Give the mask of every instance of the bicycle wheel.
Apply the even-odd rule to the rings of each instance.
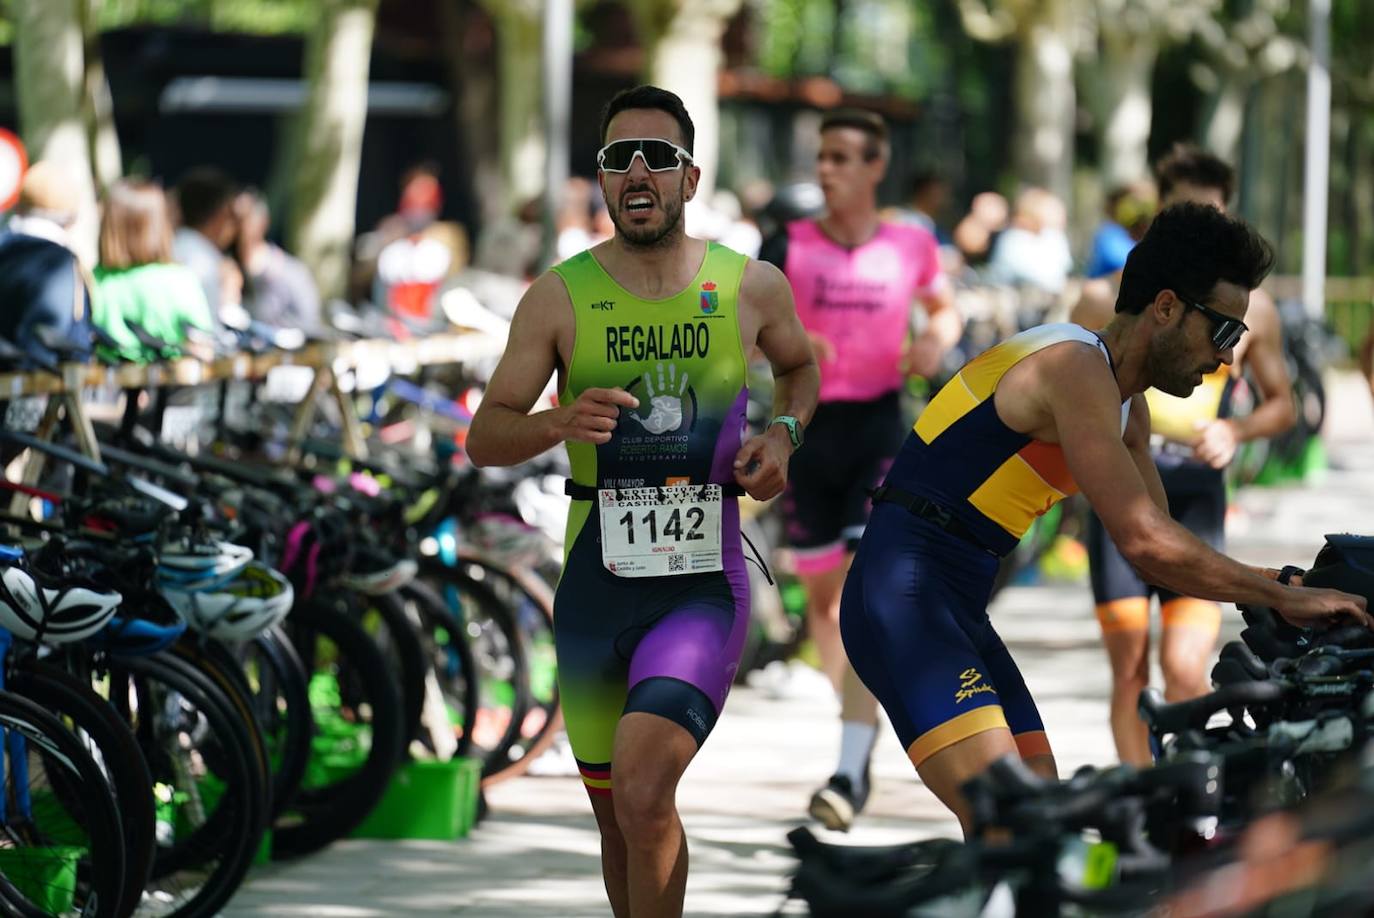
[[[500,653],[502,640],[515,665],[508,674],[515,684],[511,719],[500,742],[490,748],[484,765],[483,782],[484,786],[521,774],[552,744],[561,723],[553,632],[553,594],[538,578],[520,569],[504,567],[474,554],[460,553],[453,568],[433,561],[421,569],[442,585],[441,592],[453,610],[452,597],[466,594],[477,601],[478,611],[491,625],[465,616],[470,638],[474,638],[474,654],[480,668],[484,668],[482,642],[488,641],[487,652]],[[480,746],[480,713],[474,728],[474,741]],[[498,630],[502,639],[495,640]]]
[[[318,600],[296,606],[284,626],[309,675],[309,690],[314,720],[313,754],[294,804],[275,821],[272,856],[282,859],[311,853],[354,830],[380,800],[403,751],[400,694],[383,656],[361,625],[335,603]]]
[[[477,688],[476,706],[472,710],[471,724],[467,729],[473,755],[483,760],[483,779],[496,773],[518,738],[521,724],[530,707],[527,646],[525,636],[516,625],[512,613],[490,587],[458,570],[436,564],[432,569],[423,567],[421,575],[438,595],[451,617],[461,625],[472,652]]]
[[[126,882],[115,913],[120,916],[130,916],[138,904],[152,868],[156,846],[153,783],[150,771],[134,737],[110,705],[86,683],[65,671],[50,665],[26,661],[10,672],[7,683],[11,690],[41,705],[60,719],[81,741],[101,770],[115,794],[122,823]],[[56,790],[64,798],[74,791],[64,779]]]
[[[127,721],[148,763],[155,791],[157,815],[157,850],[144,901],[154,906],[159,915],[212,916],[235,892],[249,868],[265,827],[268,785],[252,747],[249,726],[215,683],[185,661],[166,652],[148,656],[110,659],[98,682],[106,687],[116,711]]]
[[[262,730],[272,768],[271,816],[274,820],[293,802],[304,776],[310,754],[313,725],[307,678],[304,666],[289,639],[277,626],[232,649],[249,687],[252,708]]]
[[[5,735],[4,810],[0,833],[0,907],[7,916],[79,915],[112,918],[118,914],[124,886],[124,851],[121,822],[113,790],[85,747],[58,719],[34,702],[9,692],[0,692],[0,729]],[[77,868],[74,885],[53,877],[55,861],[78,855],[84,860],[84,868]]]
[[[236,658],[222,642],[188,631],[167,651],[171,656],[190,665],[216,685],[223,699],[230,703],[242,722],[249,739],[248,749],[262,774],[271,778],[272,766],[265,738],[253,704],[253,692]],[[267,807],[271,808],[273,787],[269,780]]]
[[[401,717],[404,745],[408,743],[418,735],[425,690],[426,656],[417,625],[410,620],[403,601],[394,593],[375,596],[355,595],[353,603],[359,614],[359,621],[387,660],[401,695]]]
[[[438,754],[441,741],[445,748],[452,745],[451,757],[465,757],[473,754],[472,725],[478,706],[478,684],[476,664],[463,625],[449,610],[441,596],[425,583],[416,580],[401,589],[400,596],[412,618],[420,623],[422,641],[430,665],[425,679],[432,677],[442,705],[441,715],[434,724],[423,713],[419,739],[429,752]],[[440,731],[451,735],[441,740],[437,735]]]

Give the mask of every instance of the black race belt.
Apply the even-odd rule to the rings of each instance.
[[[945,531],[996,557],[1000,557],[997,553],[983,545],[972,531],[946,508],[930,500],[890,486],[880,486],[870,492],[874,504],[885,502],[896,504],[914,515],[935,525]]]

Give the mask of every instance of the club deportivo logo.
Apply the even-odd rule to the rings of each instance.
[[[714,314],[718,308],[718,295],[715,282],[707,281],[702,284],[700,291],[700,308],[703,313],[709,315]]]

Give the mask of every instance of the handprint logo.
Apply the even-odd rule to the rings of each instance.
[[[679,376],[675,364],[668,364],[667,369],[661,361],[657,364],[656,385],[654,374],[645,371],[643,378],[647,395],[652,408],[650,415],[646,418],[630,412],[630,416],[639,422],[645,430],[656,435],[677,430],[683,422],[683,395],[687,389],[688,375],[684,370]]]

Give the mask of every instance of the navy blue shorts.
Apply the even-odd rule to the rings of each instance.
[[[844,646],[856,673],[881,703],[914,764],[959,741],[989,729],[1009,728],[1023,757],[1050,753],[1041,718],[1014,660],[990,622],[986,609],[998,560],[990,554],[891,503],[876,504],[843,589],[840,618]]]

